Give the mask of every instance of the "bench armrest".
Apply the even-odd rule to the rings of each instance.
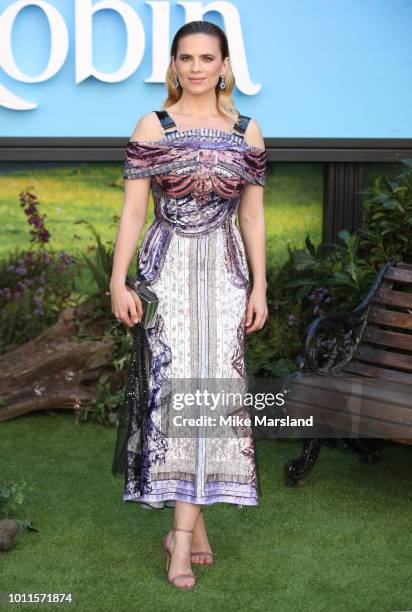
[[[353,311],[339,315],[334,315],[319,317],[310,324],[305,335],[303,349],[304,363],[301,362],[301,368],[306,363],[313,372],[324,375],[337,373],[351,360],[359,344],[366,322],[368,307],[362,312],[355,315]]]
[[[307,369],[320,375],[332,375],[338,373],[352,358],[362,338],[367,321],[367,316],[373,297],[378,289],[387,270],[394,262],[390,261],[381,268],[368,292],[360,304],[350,311],[333,315],[325,315],[318,317],[310,323],[306,330],[303,342],[302,355],[298,356],[297,365],[299,371]]]

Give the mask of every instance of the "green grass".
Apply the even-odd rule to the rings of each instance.
[[[281,265],[288,259],[287,246],[303,248],[306,235],[310,235],[313,242],[317,243],[321,240],[322,228],[322,214],[323,164],[310,163],[280,163],[276,164],[270,164],[265,187],[265,212],[268,265]]]
[[[73,254],[85,251],[89,244],[94,244],[94,236],[82,225],[76,225],[76,221],[84,220],[92,224],[102,236],[104,241],[114,241],[116,230],[112,215],[120,214],[123,198],[121,168],[120,164],[89,163],[76,165],[26,171],[22,170],[3,175],[0,179],[0,213],[6,221],[3,228],[3,239],[1,247],[1,256],[16,246],[29,246],[28,225],[20,204],[18,194],[29,188],[38,197],[40,214],[46,214],[45,225],[52,235],[51,243],[55,249],[64,249]]]
[[[94,244],[94,238],[84,226],[74,224],[79,220],[83,219],[94,225],[104,241],[114,241],[116,232],[113,215],[120,214],[123,201],[122,179],[121,175],[122,165],[113,163],[89,163],[11,172],[0,176],[0,215],[4,220],[0,258],[16,246],[28,246],[28,226],[19,202],[18,193],[29,188],[34,192],[40,201],[39,212],[47,215],[45,225],[52,235],[51,244],[57,249],[64,249],[74,255],[86,250],[88,245]],[[318,242],[321,234],[322,164],[303,164],[269,164],[265,192],[265,211],[268,257],[273,262],[283,262],[287,257],[286,243],[303,245],[306,233],[310,233],[313,240]],[[148,225],[153,220],[153,204],[150,197],[147,221],[138,240],[140,244]]]
[[[71,412],[56,412],[30,414],[2,424],[1,475],[13,479],[25,478],[39,487],[38,493],[32,495],[24,518],[31,519],[38,532],[19,534],[16,547],[2,556],[1,592],[75,592],[76,602],[66,608],[91,611],[208,611],[212,609],[289,612],[386,612],[410,609],[412,598],[410,575],[412,548],[410,536],[411,508],[412,447],[393,444],[386,447],[382,464],[361,464],[356,454],[323,447],[316,466],[303,487],[288,489],[283,485],[282,468],[285,461],[300,454],[300,442],[260,440],[257,445],[263,492],[260,506],[240,509],[221,503],[205,509],[205,515],[216,560],[214,568],[193,566],[198,583],[192,591],[181,592],[167,584],[160,541],[172,523],[173,510],[153,511],[122,501],[122,478],[113,477],[110,470],[116,430],[90,423],[75,426]]]

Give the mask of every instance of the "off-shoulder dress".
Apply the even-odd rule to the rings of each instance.
[[[258,505],[261,489],[252,430],[249,426],[199,426],[180,436],[177,425],[171,435],[170,422],[173,410],[166,400],[171,398],[165,390],[171,380],[207,381],[216,388],[228,389],[227,381],[242,382],[247,390],[244,356],[246,309],[251,287],[248,262],[244,245],[236,220],[242,190],[247,183],[264,186],[265,182],[266,149],[248,145],[244,136],[250,117],[241,114],[232,132],[211,128],[197,128],[181,131],[166,110],[156,111],[164,136],[158,141],[130,140],[127,145],[124,160],[124,179],[131,180],[150,176],[155,218],[146,231],[138,253],[137,276],[158,296],[159,304],[153,326],[140,332],[139,341],[146,341],[151,355],[147,375],[146,416],[142,424],[141,381],[135,374],[138,348],[130,366],[126,397],[129,408],[125,449],[120,449],[125,478],[123,500],[139,502],[146,507],[161,508],[174,505],[177,500],[200,504],[223,502],[238,505]]]

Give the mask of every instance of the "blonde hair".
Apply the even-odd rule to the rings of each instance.
[[[176,57],[179,42],[181,38],[190,34],[203,33],[214,36],[218,39],[222,58],[229,57],[229,51],[227,38],[225,33],[219,26],[207,21],[191,21],[182,26],[176,33],[173,39],[171,47],[171,59],[166,72],[166,78],[165,83],[168,95],[161,107],[165,109],[178,101],[182,95],[182,88],[180,84],[176,87],[174,83],[174,73],[172,65],[172,57]],[[235,122],[238,120],[240,114],[235,105],[231,97],[235,84],[235,78],[229,60],[225,75],[225,89],[220,89],[220,78],[215,88],[218,110],[223,114],[230,118]]]

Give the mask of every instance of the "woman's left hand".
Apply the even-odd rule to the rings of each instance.
[[[250,333],[262,329],[266,321],[268,314],[268,310],[266,296],[266,289],[255,288],[252,289],[249,297],[246,316],[246,333]],[[252,324],[253,317],[253,313],[255,313],[255,318]]]

